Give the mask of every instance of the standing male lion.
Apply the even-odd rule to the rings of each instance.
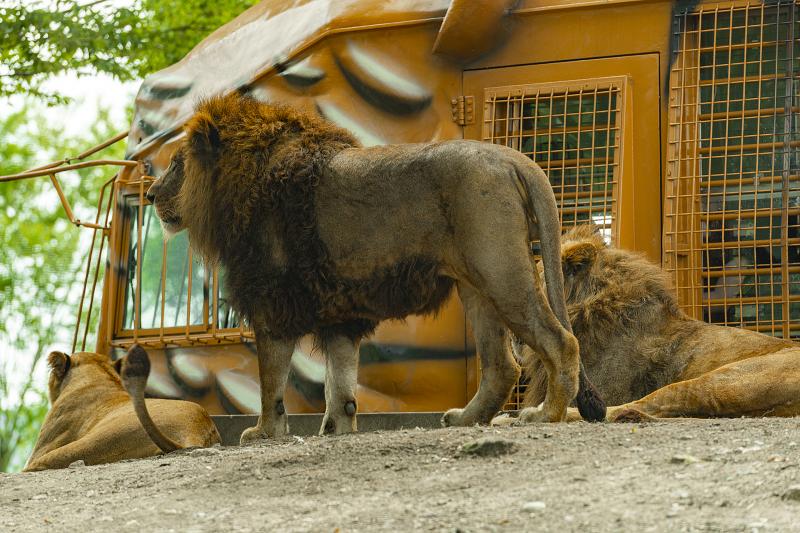
[[[608,247],[593,226],[580,226],[565,234],[562,243],[562,258],[568,310],[588,376],[608,403],[608,419],[621,421],[654,418],[695,417],[800,416],[800,344],[743,329],[713,325],[690,318],[680,310],[665,273],[638,253]],[[538,405],[545,396],[546,387],[540,363],[528,347],[514,346],[526,362],[531,379],[525,403],[530,406]],[[533,407],[521,411],[520,417],[523,422],[537,409]],[[571,413],[569,419],[577,419],[577,413]]]
[[[562,421],[579,387],[579,347],[568,326],[558,251],[560,231],[555,199],[545,174],[525,156],[509,148],[466,141],[360,148],[350,133],[316,116],[233,94],[203,101],[185,127],[186,138],[163,177],[151,186],[148,195],[168,233],[187,228],[190,243],[208,262],[222,264],[231,305],[253,326],[256,338],[263,408],[257,426],[244,432],[242,442],[285,434],[288,429],[283,397],[293,347],[303,334],[315,334],[326,352],[326,408],[321,432],[343,433],[356,430],[355,392],[359,342],[382,320],[438,311],[455,285],[475,332],[483,370],[478,392],[464,409],[450,409],[443,418],[444,425],[488,423],[504,402],[521,371],[508,350],[507,328],[539,349],[550,377],[542,420]],[[550,305],[546,301],[529,257],[529,242],[535,235],[541,238]],[[589,418],[602,418],[604,406],[588,393],[578,400]]]

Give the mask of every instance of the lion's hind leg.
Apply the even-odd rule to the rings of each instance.
[[[770,354],[750,358],[728,364],[695,378],[671,384],[655,391],[641,399],[609,410],[609,420],[614,420],[628,409],[638,411],[655,418],[700,417],[780,416],[787,417],[800,415],[800,349],[792,347]]]
[[[496,301],[499,314],[517,338],[532,348],[532,352],[541,362],[547,374],[546,392],[543,404],[537,408],[528,408],[520,411],[519,422],[557,422],[565,420],[567,408],[576,396],[578,389],[580,364],[578,343],[576,338],[562,326],[551,310],[543,292],[537,276],[528,270],[521,268],[506,275],[504,281],[507,285],[506,290],[500,291],[505,297]]]
[[[520,374],[520,368],[512,356],[506,327],[491,304],[466,283],[458,282],[458,291],[476,338],[477,348],[481,363],[481,379],[477,393],[464,409],[451,409],[444,414],[442,421],[443,426],[470,426],[476,424],[488,424],[507,400],[513,386]]]

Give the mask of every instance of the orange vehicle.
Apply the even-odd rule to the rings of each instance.
[[[149,349],[155,367],[147,390],[152,396],[193,399],[213,414],[258,412],[259,394],[252,336],[228,307],[218,271],[206,269],[194,258],[183,234],[166,242],[144,192],[165,169],[198,98],[238,89],[262,100],[287,103],[309,109],[352,131],[364,145],[466,138],[511,146],[531,157],[549,174],[565,226],[593,220],[609,241],[660,261],[672,275],[684,309],[693,317],[791,338],[800,335],[800,10],[794,1],[675,2],[667,0],[360,0],[265,0],[209,36],[180,62],[145,79],[139,90],[132,127],[127,136],[127,158],[118,174],[106,184],[95,223],[77,222],[96,231],[75,337],[78,349],[90,326],[95,293],[101,294],[97,351],[115,356],[136,341]],[[465,404],[476,390],[478,369],[466,319],[456,299],[438,316],[385,323],[361,349],[358,402],[361,412],[438,411]],[[286,405],[290,413],[323,411],[323,364],[306,340],[295,351]],[[54,174],[65,167],[51,166],[21,176]],[[521,398],[517,389],[509,408]],[[106,269],[99,258],[107,252]]]

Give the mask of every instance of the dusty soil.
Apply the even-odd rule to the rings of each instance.
[[[0,531],[367,531],[696,531],[800,531],[800,420],[736,420],[688,421],[642,425],[540,425],[517,428],[479,428],[387,431],[338,437],[293,439],[247,448],[232,447],[185,451],[150,459],[97,466],[74,466],[66,470],[19,474],[0,474]]]

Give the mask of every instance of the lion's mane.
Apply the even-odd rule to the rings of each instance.
[[[608,247],[594,225],[582,225],[569,230],[562,238],[562,265],[566,276],[565,285],[568,310],[573,331],[581,347],[581,356],[589,371],[593,365],[601,365],[604,354],[621,350],[625,353],[629,364],[626,372],[638,372],[637,389],[630,393],[639,398],[666,384],[669,376],[677,374],[680,363],[671,355],[703,324],[691,319],[680,310],[667,274],[639,253]],[[526,375],[532,380],[527,387],[525,405],[537,405],[544,399],[546,388],[543,369],[537,359],[525,359]],[[623,403],[607,392],[601,391],[605,399],[615,403]],[[651,348],[647,341],[659,339]],[[590,371],[589,376],[597,384],[598,380]]]
[[[265,103],[234,93],[202,101],[185,127],[186,142],[180,149],[184,158],[184,183],[178,198],[179,208],[193,248],[209,263],[225,266],[224,284],[231,306],[250,324],[258,314],[264,317],[272,334],[288,338],[314,332],[323,336],[339,333],[355,338],[371,333],[379,320],[438,310],[452,290],[453,282],[438,275],[440,265],[425,257],[409,257],[362,280],[340,278],[319,235],[315,205],[315,191],[332,158],[342,150],[359,145],[351,133],[316,116],[285,106]],[[279,234],[283,250],[267,250],[270,241],[265,237],[270,230]],[[265,252],[281,259],[282,265],[264,264]]]

